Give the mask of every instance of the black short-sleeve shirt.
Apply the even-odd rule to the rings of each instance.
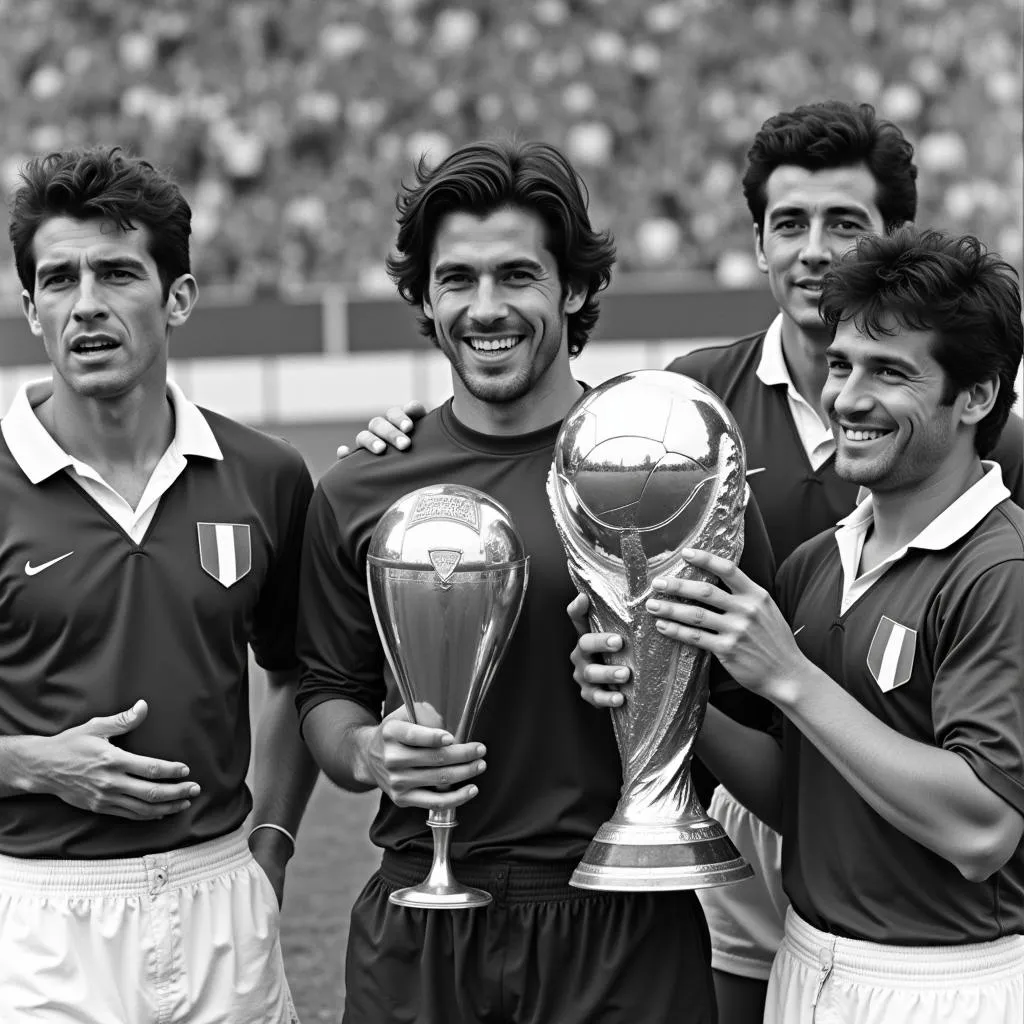
[[[488,769],[477,781],[479,795],[459,809],[452,847],[454,857],[551,861],[581,857],[597,829],[613,812],[621,785],[620,763],[609,714],[582,701],[568,660],[577,638],[565,610],[575,593],[544,488],[560,424],[512,438],[478,433],[460,424],[449,402],[432,412],[418,425],[413,449],[377,456],[357,450],[336,463],[320,480],[310,508],[303,555],[298,649],[304,668],[297,702],[301,720],[324,700],[345,699],[361,705],[378,717],[399,707],[400,697],[385,681],[385,660],[371,613],[365,582],[366,550],[379,516],[399,497],[419,487],[444,482],[468,484],[492,496],[506,507],[530,554],[530,581],[518,626],[478,717],[475,738],[486,744]],[[370,838],[383,848],[430,850],[423,810],[396,807],[383,793]],[[749,575],[769,587],[773,561],[759,513],[751,502],[746,516],[744,566]]]

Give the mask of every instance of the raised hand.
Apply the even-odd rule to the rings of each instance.
[[[789,625],[767,591],[757,585],[729,560],[701,551],[686,548],[683,553],[688,562],[717,576],[728,589],[706,582],[674,578],[653,580],[651,585],[657,596],[647,601],[646,609],[657,618],[657,627],[664,635],[711,652],[738,683],[771,699],[778,694],[778,689],[807,671],[809,663],[800,650]]]
[[[396,406],[390,407],[383,416],[376,416],[371,419],[367,428],[357,433],[356,445],[376,454],[383,454],[388,445],[399,450],[406,450],[411,444],[410,435],[414,432],[415,422],[427,414],[423,403],[413,400],[400,407]],[[340,445],[337,450],[338,459],[347,454],[351,450],[349,445]]]

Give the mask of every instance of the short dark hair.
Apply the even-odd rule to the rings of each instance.
[[[982,457],[991,452],[1015,401],[1014,380],[1024,353],[1021,294],[1016,270],[972,235],[954,236],[933,230],[919,231],[908,225],[885,237],[861,236],[855,247],[825,276],[819,304],[821,318],[835,331],[840,323],[852,320],[860,331],[874,339],[895,334],[897,330],[932,331],[936,339],[932,353],[947,377],[943,401],[951,403],[962,390],[994,378],[998,380],[998,394],[992,409],[976,428],[975,446]]]
[[[547,227],[546,244],[557,264],[564,295],[568,285],[586,290],[586,299],[580,310],[568,316],[568,353],[574,357],[583,349],[599,316],[598,293],[609,284],[616,252],[610,234],[593,230],[587,209],[589,198],[586,186],[566,157],[556,147],[539,141],[485,140],[459,148],[432,170],[423,156],[416,165],[414,185],[403,184],[396,201],[399,227],[395,252],[388,257],[387,268],[403,299],[421,310],[428,287],[432,251],[438,226],[448,213],[465,212],[482,217],[504,208],[517,208],[536,213]],[[437,342],[434,322],[422,314],[417,318],[421,333]]]
[[[877,185],[876,202],[887,232],[915,219],[917,206],[917,169],[913,161],[914,148],[895,123],[877,118],[874,107],[866,103],[855,105],[833,100],[800,106],[791,111],[777,114],[763,122],[747,154],[747,167],[743,177],[743,191],[752,217],[762,237],[767,203],[767,181],[779,166],[793,165],[812,171],[864,165],[870,171]]]
[[[31,160],[21,169],[21,181],[12,198],[9,231],[18,274],[24,290],[33,295],[36,269],[32,243],[36,233],[47,219],[64,216],[80,220],[110,219],[122,230],[134,230],[139,223],[149,228],[149,251],[157,265],[165,302],[172,282],[190,271],[189,238],[191,231],[191,209],[177,185],[144,160],[128,156],[117,147],[57,152]]]

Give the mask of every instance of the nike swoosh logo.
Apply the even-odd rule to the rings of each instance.
[[[747,471],[745,475],[747,477],[761,473],[765,471],[767,467],[759,467]]]
[[[29,576],[33,576],[43,571],[73,554],[73,550],[51,560],[36,566],[32,565],[30,560],[26,562],[24,572]]]

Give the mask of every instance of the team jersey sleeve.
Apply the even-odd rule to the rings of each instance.
[[[1003,482],[1010,492],[1011,499],[1019,506],[1024,507],[1024,421],[1018,416],[1011,413],[992,451],[987,458],[999,463]]]
[[[309,472],[300,455],[294,451],[294,457],[275,490],[280,496],[283,507],[279,513],[280,530],[274,545],[272,560],[254,614],[250,643],[257,663],[268,671],[283,671],[296,667],[296,626],[298,607],[299,568],[306,515],[313,487]]]
[[[981,574],[964,593],[938,611],[932,710],[937,745],[960,754],[984,783],[1024,814],[1024,631],[1020,614],[1024,604],[1024,560],[1014,559],[996,565]]]
[[[358,566],[354,534],[339,500],[337,509],[320,483],[311,501],[302,553],[297,647],[302,673],[296,698],[300,727],[309,711],[328,700],[345,699],[365,707],[379,721],[386,692],[384,677],[384,656],[371,611],[364,571]]]

